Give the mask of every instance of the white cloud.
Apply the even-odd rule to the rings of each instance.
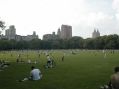
[[[85,0],[3,0],[0,4],[0,9],[1,13],[0,14],[1,16],[5,21],[8,25],[13,24],[15,25],[17,30],[17,34],[21,34],[23,35],[27,34],[31,34],[33,30],[36,30],[40,37],[41,38],[43,34],[47,33],[51,33],[52,31],[56,31],[62,23],[63,24],[68,24],[72,25],[76,23],[78,23],[78,16],[83,13],[87,13],[88,11]]]
[[[118,26],[115,20],[114,21],[114,17],[110,15],[106,14],[102,13],[104,12],[99,12],[97,13],[93,12],[86,15],[82,15],[80,18],[81,22],[80,20],[81,23],[80,24],[76,24],[74,27],[75,30],[74,35],[76,35],[81,34],[79,35],[84,37],[84,38],[89,37],[91,37],[93,31],[95,27],[98,28],[101,33],[101,35],[105,35],[117,32],[118,31],[117,28],[119,28],[119,27],[116,26]],[[84,35],[85,33],[85,36]]]
[[[50,33],[52,33],[52,31],[56,31],[61,25],[62,24],[68,24],[73,26],[73,34],[85,37],[89,37],[92,32],[94,27],[97,27],[104,30],[104,35],[106,32],[110,33],[113,31],[118,32],[113,29],[117,29],[116,24],[117,24],[115,20],[113,20],[113,16],[110,15],[105,12],[101,11],[103,9],[99,9],[99,5],[97,10],[96,4],[95,7],[90,3],[92,2],[86,2],[89,0],[0,0],[0,17],[9,25],[13,24],[15,25],[17,30],[17,34],[23,35],[32,34],[32,30],[33,32],[35,30],[39,36],[41,38],[43,34]],[[117,12],[119,9],[119,7],[117,3],[119,3],[119,0],[113,0],[113,7]],[[95,2],[97,3],[101,3],[99,4],[100,6],[103,2],[103,0],[101,2]],[[116,13],[117,18],[119,18],[119,15]],[[106,11],[106,7],[104,7],[105,9]],[[95,10],[92,9],[96,8],[95,9]],[[107,28],[108,30],[108,31],[106,30]]]
[[[107,19],[114,19],[112,18],[114,17],[107,14],[102,13],[104,12],[100,12],[94,13],[96,12],[90,12],[92,13],[84,14],[80,15],[78,19],[79,19],[81,23],[79,23],[83,25],[84,24],[88,26],[94,26],[95,24]],[[83,23],[82,24],[82,22],[83,22]]]
[[[116,16],[119,21],[119,13],[117,13]]]
[[[112,2],[113,9],[117,10],[119,13],[119,0],[113,0],[113,4]]]

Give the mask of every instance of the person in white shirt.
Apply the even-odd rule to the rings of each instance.
[[[28,61],[28,64],[32,63],[31,62],[30,58]]]
[[[42,78],[42,75],[40,70],[35,68],[33,65],[31,68],[32,69],[30,73],[30,79],[33,80],[38,80]]]
[[[31,68],[30,77],[26,77],[22,80],[18,80],[18,82],[21,82],[29,80],[40,80],[42,77],[41,71],[38,69],[36,69],[33,65]]]

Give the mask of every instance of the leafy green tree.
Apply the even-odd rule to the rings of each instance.
[[[94,43],[94,39],[90,38],[86,38],[88,39],[85,39],[84,48],[87,49],[94,49],[95,48]]]
[[[4,23],[1,19],[0,22],[0,36],[3,30],[4,30],[6,26],[5,25],[5,21]]]
[[[83,46],[83,38],[75,36],[76,37],[71,37],[73,38],[69,39],[68,45],[69,43],[69,48],[75,49],[80,48],[84,47]]]
[[[41,47],[41,40],[39,39],[34,39],[28,42],[29,44],[29,48],[32,49],[40,49]]]
[[[116,49],[118,46],[118,42],[119,36],[115,34],[114,35],[110,35],[106,37],[105,42],[106,46],[105,44],[105,48],[110,49]]]

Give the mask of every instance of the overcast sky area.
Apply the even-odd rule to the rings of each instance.
[[[43,35],[46,34],[52,33],[53,31],[57,32],[57,30],[62,24],[71,25],[72,27],[72,32],[73,36],[80,36],[84,38],[91,37],[94,30],[94,28],[98,28],[101,34],[101,36],[104,35],[115,34],[119,34],[119,0],[0,0],[0,20],[1,20],[5,21],[7,26],[11,25],[15,25],[17,35],[25,35],[32,34],[33,31],[37,31],[36,32],[39,36],[39,38],[42,38]]]

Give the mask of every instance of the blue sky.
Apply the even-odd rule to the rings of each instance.
[[[98,28],[101,34],[101,35],[116,34],[114,33],[119,34],[119,0],[0,0],[0,19],[4,20],[5,21],[7,26],[11,25],[15,25],[15,26],[17,30],[17,34],[21,35],[25,35],[32,34],[33,31],[37,31],[36,32],[39,36],[39,38],[42,38],[43,35],[48,33],[52,33],[53,31],[57,32],[57,29],[63,24],[71,25],[72,27],[73,36],[80,36],[84,38],[91,37],[92,31],[93,33],[94,28]]]

